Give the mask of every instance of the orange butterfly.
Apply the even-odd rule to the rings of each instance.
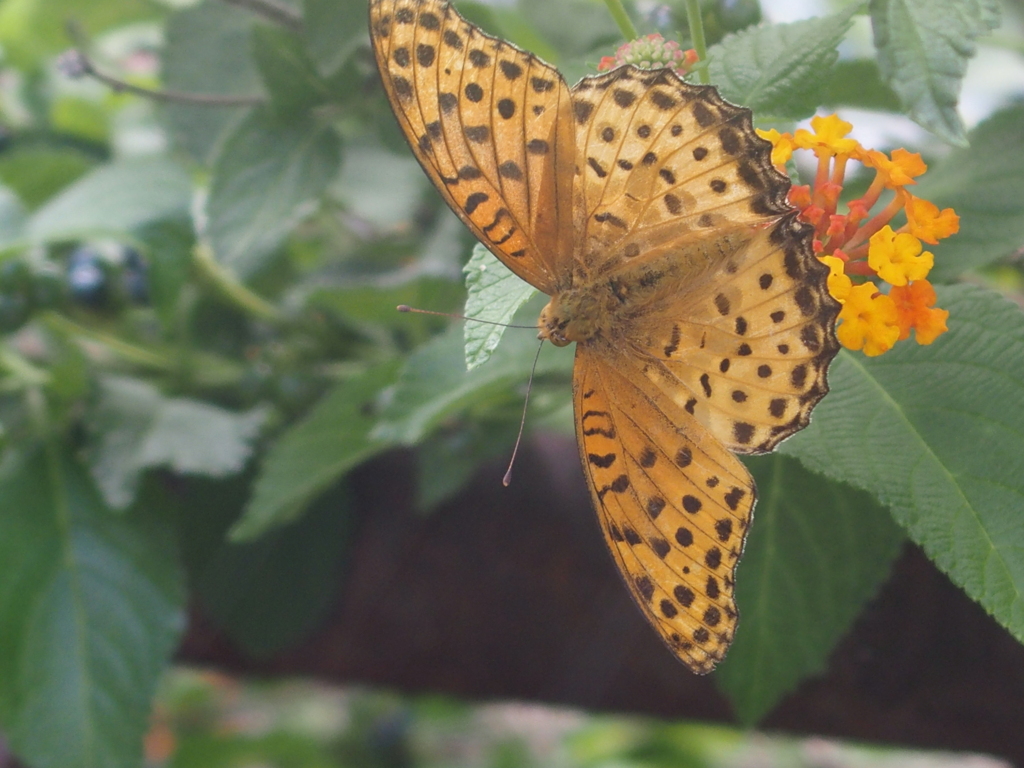
[[[695,673],[708,673],[725,654],[738,624],[733,581],[757,494],[752,478],[734,453],[763,453],[807,424],[812,407],[827,393],[826,371],[838,348],[833,329],[838,306],[826,291],[827,269],[813,256],[810,227],[800,223],[786,198],[791,182],[770,163],[770,145],[755,135],[749,111],[726,103],[713,87],[686,84],[668,69],[642,70],[628,65],[568,87],[559,72],[526,52],[480,31],[442,0],[370,0],[371,38],[387,95],[414,153],[447,202],[486,247],[517,275],[552,297],[539,318],[539,336],[561,347],[576,341],[573,393],[580,454],[606,541],[636,602],[675,654]]]

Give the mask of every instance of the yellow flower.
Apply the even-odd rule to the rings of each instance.
[[[946,321],[949,315],[949,311],[933,308],[937,298],[935,290],[927,280],[918,280],[905,287],[894,287],[890,293],[898,312],[898,322],[901,340],[909,337],[911,328],[915,329],[915,337],[918,343],[924,345],[931,344],[938,336],[947,331]]]
[[[788,133],[780,134],[778,130],[774,129],[768,130],[756,129],[757,134],[762,138],[772,143],[773,147],[771,157],[771,162],[777,166],[783,166],[788,162],[792,155],[795,145],[792,135]]]
[[[849,155],[859,148],[857,140],[844,138],[853,128],[852,124],[840,119],[837,115],[833,114],[825,117],[817,116],[811,119],[811,125],[814,130],[814,134],[804,129],[797,130],[794,136],[794,143],[796,147],[812,150],[818,158],[824,155]]]
[[[889,350],[900,336],[897,308],[892,298],[886,295],[878,293],[875,284],[865,283],[851,288],[844,304],[838,316],[839,325],[836,332],[838,339],[843,346],[852,350],[862,350],[868,356],[877,356]]]
[[[823,256],[818,258],[829,267],[830,273],[827,279],[827,285],[830,295],[841,303],[844,303],[852,287],[852,282],[849,276],[845,275],[845,262],[837,256]]]
[[[937,206],[929,201],[904,193],[906,198],[905,209],[908,221],[908,229],[910,234],[930,244],[936,244],[941,239],[956,233],[959,229],[959,217],[952,208],[947,208],[940,211]]]
[[[884,280],[895,286],[902,286],[912,281],[924,279],[934,265],[934,255],[929,251],[922,252],[921,242],[912,235],[905,233],[897,234],[887,225],[870,237],[868,255],[868,265]]]

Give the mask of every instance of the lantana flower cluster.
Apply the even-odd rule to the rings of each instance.
[[[843,306],[838,316],[837,337],[843,346],[875,357],[887,351],[899,340],[908,339],[912,329],[919,344],[929,344],[947,330],[948,311],[934,307],[937,295],[926,277],[934,264],[934,256],[921,243],[933,244],[959,231],[959,218],[951,207],[940,211],[937,206],[910,193],[907,188],[927,169],[919,154],[896,148],[891,154],[865,148],[848,136],[853,126],[833,115],[811,119],[812,131],[801,129],[792,134],[758,130],[759,135],[773,143],[772,160],[782,171],[796,149],[813,152],[818,161],[813,185],[792,186],[789,200],[801,211],[800,217],[815,227],[814,249],[819,259],[829,267],[828,290]],[[861,197],[840,204],[847,164],[852,159],[875,171],[875,178]],[[888,190],[893,196],[876,213],[872,212]],[[894,229],[891,223],[901,211],[906,222]]]
[[[628,63],[646,69],[668,67],[681,77],[686,76],[699,58],[694,48],[684,51],[677,42],[664,39],[660,33],[652,33],[621,45],[615,55],[602,57],[597,67],[598,71],[607,71]]]

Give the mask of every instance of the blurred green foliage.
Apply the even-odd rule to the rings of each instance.
[[[451,313],[463,310],[472,238],[440,201],[405,145],[381,90],[366,42],[364,0],[313,0],[244,8],[218,0],[161,4],[136,0],[5,0],[0,6],[0,723],[14,752],[35,768],[140,765],[149,703],[181,634],[189,591],[244,650],[259,657],[298,641],[325,616],[341,579],[353,530],[347,476],[358,464],[396,445],[413,447],[420,456],[419,504],[427,512],[456,492],[482,460],[507,453],[518,426],[523,389],[537,347],[530,333],[514,332],[501,340],[475,326],[393,311],[399,302]],[[1024,542],[1020,542],[1024,314],[988,289],[951,287],[940,295],[954,314],[948,339],[871,362],[845,354],[819,420],[787,453],[752,464],[764,499],[740,575],[746,631],[723,670],[722,686],[746,720],[754,721],[805,676],[821,669],[832,647],[885,576],[905,532],[1019,638],[1024,637]],[[757,2],[702,2],[714,79],[727,96],[775,120],[806,118],[823,104],[902,112],[953,145],[969,137],[953,107],[976,38],[995,23],[999,6],[990,0],[876,0],[870,7],[879,56],[838,61],[838,46],[863,6],[855,4],[816,20],[763,26]],[[937,276],[954,283],[966,269],[985,270],[1024,243],[1024,109],[1004,107],[947,157],[922,188],[963,215],[963,237],[937,249]],[[457,5],[474,21],[552,59],[572,81],[621,41],[606,9],[589,0],[530,0],[493,6],[468,1]],[[297,765],[335,765],[335,757],[288,734],[267,734],[239,748],[198,732],[183,739],[174,765],[214,765],[192,754],[236,765],[243,755],[289,753]],[[540,357],[529,424],[570,431],[571,351],[545,348]],[[612,731],[574,736],[579,754],[628,756],[638,764],[704,764],[676,744],[670,730],[638,737],[626,727],[622,749],[606,744]],[[542,302],[517,287],[501,303],[481,292],[507,287],[497,263],[481,252],[469,267],[470,307],[530,324]],[[88,67],[159,95],[122,94],[83,72],[82,58],[64,52],[68,20],[78,24]],[[641,32],[687,30],[682,2],[644,14],[627,7]],[[336,747],[355,763],[371,751],[380,765],[407,763],[401,738],[390,758],[359,733]],[[364,716],[380,730],[409,728],[398,704],[392,722],[367,703]],[[982,273],[995,285],[1020,292],[1020,271],[1005,266]],[[523,765],[515,740],[494,747],[492,765]],[[880,445],[906,460],[896,477],[864,459],[888,460]],[[857,416],[885,412],[885,429]],[[957,452],[965,438],[979,450],[972,459]],[[926,397],[906,384],[930,377]],[[779,559],[786,550],[815,557]]]
[[[329,688],[304,682],[244,683],[216,674],[177,670],[164,681],[157,696],[155,724],[146,739],[149,764],[169,768],[232,768],[250,765],[271,765],[295,768],[740,768],[755,765],[765,768],[808,768],[825,765],[835,768],[892,768],[909,765],[926,765],[930,768],[1005,768],[1004,762],[978,755],[963,755],[858,746],[819,738],[799,739],[771,736],[698,723],[677,724],[648,719],[590,715],[574,710],[522,703],[468,705],[440,696],[407,696],[381,691]]]

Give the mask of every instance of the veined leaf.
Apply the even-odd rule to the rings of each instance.
[[[165,158],[144,158],[112,162],[98,167],[67,187],[34,212],[27,222],[26,233],[30,240],[41,243],[72,240],[93,236],[123,236],[142,226],[164,220],[188,216],[192,192],[191,181],[182,167]]]
[[[998,26],[1001,6],[997,0],[871,0],[870,9],[880,69],[884,79],[899,96],[915,121],[950,143],[963,146],[967,143],[964,126],[956,110],[960,87],[968,60],[975,52],[974,40]]]
[[[180,473],[222,477],[240,472],[251,454],[253,441],[266,417],[266,412],[259,407],[241,415],[200,401],[183,398],[165,398],[155,387],[140,380],[110,376],[100,380],[100,400],[89,417],[87,425],[93,437],[93,446],[90,452],[90,469],[108,504],[120,510],[133,502],[141,472],[148,467],[166,466]]]
[[[508,324],[519,309],[538,291],[515,275],[481,244],[476,244],[470,261],[464,267],[468,294],[464,313],[466,317],[497,323]],[[504,326],[473,322],[466,320],[464,328],[466,368],[472,370],[487,361],[496,348],[506,330]]]
[[[960,232],[932,247],[936,255],[935,268],[929,276],[933,281],[950,280],[968,270],[986,265],[1005,257],[1024,245],[1024,105],[1018,104],[995,114],[969,133],[970,147],[954,150],[922,177],[919,186],[911,188],[914,194],[930,201],[942,208],[951,207],[960,215]]]
[[[476,405],[504,397],[510,386],[525,381],[538,350],[536,335],[519,330],[505,340],[486,365],[466,371],[461,328],[454,328],[420,348],[409,358],[397,382],[393,397],[373,434],[378,438],[409,445],[415,444],[446,418]],[[544,343],[537,366],[537,376],[562,373],[568,378],[574,360],[569,352]],[[531,303],[524,312],[532,309]]]
[[[310,500],[358,464],[390,445],[385,441],[374,441],[368,436],[377,419],[377,402],[382,390],[393,382],[398,368],[398,361],[390,361],[370,369],[360,376],[340,384],[323,398],[304,418],[281,435],[266,455],[250,501],[243,516],[232,529],[230,537],[238,542],[256,538],[270,528],[295,520]]]
[[[766,714],[803,679],[822,671],[833,648],[886,578],[905,538],[887,510],[866,493],[811,472],[792,459],[776,454],[744,459],[757,481],[758,499],[750,534],[736,575],[736,595],[740,613],[740,628],[724,662],[716,669],[715,680],[730,699],[742,722],[750,726]]]
[[[842,351],[830,371],[831,392],[816,409],[810,426],[781,445],[780,451],[800,458],[808,467],[871,492],[945,573],[1017,637],[1024,642],[1024,514],[1020,503],[1024,492],[1024,311],[992,292],[971,286],[938,287],[938,305],[950,311],[949,331],[928,347],[906,341],[878,358]]]
[[[761,117],[770,116],[775,119],[800,119],[811,115],[822,102],[829,82],[829,73],[838,58],[837,47],[851,25],[853,16],[862,10],[861,4],[855,4],[830,16],[785,24],[760,25],[728,36],[709,50],[709,69],[712,81],[727,99],[750,108]]]
[[[142,763],[142,741],[149,724],[150,700],[184,626],[184,585],[170,531],[137,509],[131,516],[114,515],[103,503],[83,468],[64,450],[36,451],[15,467],[8,466],[0,484],[0,722],[13,750],[27,763],[40,768],[121,768]]]
[[[259,109],[252,112],[227,139],[215,162],[207,207],[209,220],[207,232],[217,259],[244,278],[258,272],[299,221],[312,212],[318,197],[337,172],[340,164],[340,141],[333,129],[309,119],[282,121],[273,116],[269,109]]]

